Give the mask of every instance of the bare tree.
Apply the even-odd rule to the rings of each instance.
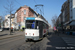
[[[3,28],[3,23],[4,19],[3,16],[0,16],[0,27]]]
[[[10,18],[9,16],[10,20],[10,35],[11,33],[11,15],[14,10],[14,4],[13,0],[7,0],[7,2],[5,6],[3,7],[6,9],[6,13],[9,13],[10,14]]]
[[[51,20],[53,24],[53,27],[56,26],[57,17],[58,16],[54,15]]]

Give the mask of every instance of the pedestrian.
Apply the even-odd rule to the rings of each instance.
[[[13,27],[11,27],[11,32],[13,32]]]
[[[23,30],[24,32],[24,28],[23,26]]]
[[[54,29],[55,35],[57,30],[55,26]]]
[[[58,37],[60,32],[59,29],[57,29]]]

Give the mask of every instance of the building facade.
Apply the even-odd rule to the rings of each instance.
[[[69,0],[70,4],[69,2],[70,8],[69,6],[70,10],[70,19],[71,17],[70,21],[75,20],[75,0]]]
[[[22,6],[16,11],[17,15],[17,22],[20,30],[21,29],[23,28],[21,27],[25,27],[25,20],[24,22],[26,16],[27,17],[37,17],[37,13],[32,9],[29,7],[25,5],[26,6]]]
[[[69,0],[67,0],[62,6],[61,12],[62,12],[63,21],[63,25],[66,25],[70,20],[70,12],[69,8],[70,10],[69,5]]]
[[[8,17],[11,15],[6,15],[5,18],[4,28],[9,28],[10,26],[10,19]]]
[[[64,27],[62,28],[66,30],[69,29],[75,28],[75,0],[67,0],[67,1],[63,3],[61,10],[61,14],[59,16],[61,20],[61,26]],[[59,21],[60,23],[60,20]]]
[[[10,15],[6,15],[5,17],[4,28],[10,28]],[[15,17],[14,14],[11,14],[11,27],[15,28],[13,27],[15,27],[14,20]]]

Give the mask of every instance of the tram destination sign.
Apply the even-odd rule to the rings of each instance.
[[[26,20],[35,20],[35,17],[27,17]]]

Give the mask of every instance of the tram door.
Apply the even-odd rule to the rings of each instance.
[[[43,23],[39,21],[39,38],[43,38]]]

